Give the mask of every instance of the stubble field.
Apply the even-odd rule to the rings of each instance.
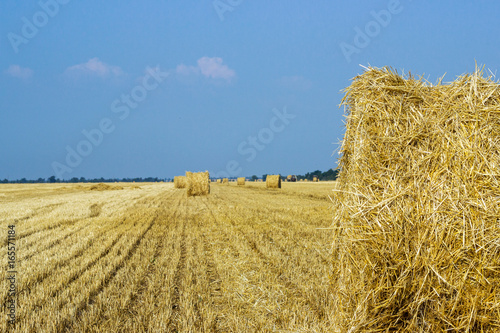
[[[309,183],[284,183],[282,190],[266,189],[265,183],[247,183],[245,187],[212,183],[210,196],[188,198],[184,189],[174,189],[171,183],[143,184],[109,184],[124,186],[121,190],[92,191],[89,184],[0,185],[0,217],[2,244],[0,255],[2,262],[0,293],[4,313],[0,326],[0,332],[8,329],[6,301],[9,297],[7,238],[9,225],[15,225],[16,239],[16,322],[14,331],[28,332],[330,332],[334,322],[329,281],[332,270],[330,255],[332,234],[328,229],[332,220],[332,208],[328,196],[335,184],[331,182]]]

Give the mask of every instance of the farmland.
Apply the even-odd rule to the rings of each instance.
[[[212,183],[210,196],[186,197],[186,189],[175,189],[172,183],[140,184],[113,184],[100,190],[90,190],[90,184],[1,185],[0,190],[0,221],[4,235],[0,252],[4,269],[7,262],[7,225],[15,225],[16,239],[17,302],[15,331],[24,332],[79,331],[94,332],[254,332],[279,331],[319,332],[330,331],[335,321],[329,287],[332,265],[330,257],[332,234],[328,229],[332,221],[332,208],[328,196],[335,184],[331,182],[309,183],[283,183],[282,189],[266,189],[264,183],[247,183],[243,186]],[[0,296],[4,305],[8,297],[7,269],[1,270]],[[3,315],[0,330],[7,331],[7,316]]]

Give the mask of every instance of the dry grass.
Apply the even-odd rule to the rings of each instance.
[[[267,188],[281,188],[281,176],[279,175],[267,175],[266,180],[266,184]]]
[[[213,186],[212,195],[188,199],[183,192],[174,190],[172,183],[141,184],[141,191],[123,184],[124,191],[89,191],[75,186],[55,184],[33,185],[0,185],[0,214],[0,226],[3,231],[8,224],[16,224],[18,251],[18,302],[16,327],[13,332],[218,332],[332,332],[332,306],[329,291],[331,233],[322,229],[331,224],[331,204],[327,196],[333,184],[303,184],[304,190],[292,183],[284,185],[282,191],[267,191],[264,183],[253,183],[246,186]],[[0,296],[3,301],[7,293],[6,271],[1,270]],[[1,320],[0,331],[8,332],[6,320]],[[6,246],[1,246],[0,257],[6,258]],[[301,192],[319,194],[313,197]]]
[[[479,72],[463,75],[450,84],[432,86],[420,79],[399,76],[392,69],[371,69],[355,78],[344,99],[348,114],[340,164],[339,187],[335,200],[333,295],[338,330],[344,332],[445,332],[498,332],[500,328],[500,193],[499,173],[500,157],[500,86]]]

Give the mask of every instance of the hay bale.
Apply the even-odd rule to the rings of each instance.
[[[266,187],[269,188],[281,188],[281,176],[279,175],[267,175],[266,182]]]
[[[175,176],[174,179],[174,188],[186,188],[188,184],[187,178],[184,176]]]
[[[194,173],[190,172],[186,172],[187,186],[187,197],[194,196],[208,195],[210,192],[209,171],[204,172],[200,172]]]
[[[226,184],[229,185],[229,181],[228,178],[223,178],[222,180],[222,184]]]
[[[217,182],[218,183],[222,183],[222,180],[221,179],[217,179],[216,183]]]
[[[99,191],[116,190],[121,190],[124,188],[121,186],[117,185],[113,186],[106,184],[102,183],[98,183],[98,184],[91,185],[89,188],[89,190],[94,191]]]
[[[318,182],[319,180],[317,176],[314,176],[312,181],[314,182]]]
[[[245,184],[245,179],[244,177],[241,177],[237,178],[237,185],[242,186],[246,185]]]
[[[411,76],[403,78],[390,68],[378,69],[371,68],[354,79],[343,100],[347,112],[346,133],[341,147],[340,172],[332,200],[335,202],[332,287],[338,331],[447,332],[496,332],[500,326],[500,222],[500,149],[500,86],[490,78],[483,77],[482,71],[460,76],[452,83],[432,86]]]

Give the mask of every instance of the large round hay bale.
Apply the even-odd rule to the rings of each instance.
[[[266,180],[266,187],[269,188],[281,188],[281,176],[279,175],[267,175]]]
[[[245,179],[244,177],[241,177],[237,178],[237,185],[242,186],[246,185],[245,184]]]
[[[222,184],[224,184],[229,185],[229,181],[228,178],[223,178],[222,180]]]
[[[204,172],[200,172],[194,173],[190,172],[186,172],[187,184],[187,197],[194,196],[208,195],[210,192],[209,171]]]
[[[187,180],[185,176],[175,176],[174,179],[174,188],[186,188],[187,186]]]
[[[337,331],[376,332],[383,331],[406,332],[494,332],[500,327],[500,172],[500,86],[490,78],[484,78],[481,72],[463,75],[450,84],[429,85],[421,79],[402,77],[389,68],[370,69],[354,79],[343,100],[347,112],[346,133],[341,147],[340,172],[332,199],[335,203],[332,288]]]
[[[314,176],[312,181],[314,182],[318,182],[319,180],[317,176]]]
[[[217,181],[216,182],[220,184],[221,182],[222,184],[222,180],[221,179],[217,179]]]

